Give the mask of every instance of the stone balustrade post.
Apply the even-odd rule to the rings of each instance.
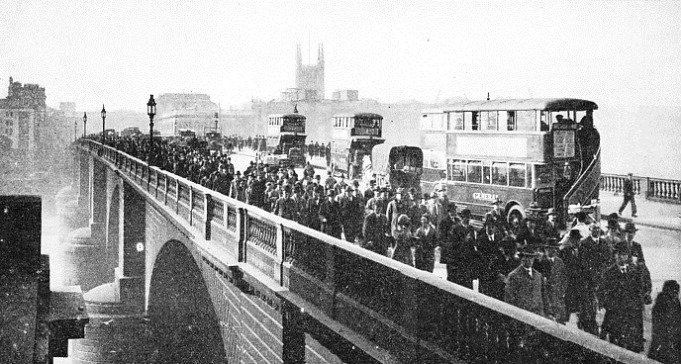
[[[204,196],[204,210],[203,214],[205,223],[204,224],[204,239],[208,241],[211,239],[211,222],[213,217],[212,204],[212,195],[205,193]]]

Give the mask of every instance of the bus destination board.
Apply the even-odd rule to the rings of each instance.
[[[553,132],[554,154],[554,158],[573,158],[575,155],[575,145],[574,130],[554,130]]]

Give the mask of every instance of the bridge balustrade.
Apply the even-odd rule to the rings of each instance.
[[[82,150],[101,155],[141,188],[149,183],[150,172],[159,181],[164,180],[163,193],[149,194],[151,198],[168,207],[182,220],[205,235],[206,240],[222,247],[240,262],[254,268],[321,312],[312,318],[320,320],[326,317],[339,323],[405,362],[441,362],[445,361],[574,363],[578,362],[623,363],[653,362],[641,355],[630,352],[577,329],[560,325],[553,321],[449,282],[429,273],[414,268],[266,212],[210,190],[95,142],[85,140],[80,143]],[[192,224],[192,219],[196,219],[206,224]],[[618,183],[619,179],[611,178],[610,183]]]
[[[637,195],[642,195],[647,199],[661,202],[672,203],[681,203],[681,180],[663,179],[647,177],[633,176],[633,181],[634,193]],[[600,185],[600,190],[615,193],[622,193],[623,183],[629,176],[618,174],[601,174]]]

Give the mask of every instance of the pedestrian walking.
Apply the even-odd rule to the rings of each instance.
[[[632,217],[637,217],[637,209],[635,201],[633,183],[633,174],[628,172],[628,177],[623,182],[622,188],[623,196],[623,203],[619,209],[619,213],[621,216],[628,203],[632,203],[631,204]]]

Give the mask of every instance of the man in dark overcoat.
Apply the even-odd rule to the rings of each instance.
[[[321,226],[321,231],[329,235],[341,239],[342,229],[340,218],[340,205],[335,200],[335,190],[331,188],[326,190],[327,199],[321,203],[319,211],[319,218]]]
[[[479,281],[478,292],[491,296],[494,292],[494,283],[497,279],[496,274],[490,271],[489,267],[494,260],[502,257],[503,255],[500,249],[502,237],[502,235],[493,224],[486,224],[485,229],[478,238],[474,249],[479,252],[478,259],[471,260],[470,264],[473,264],[475,276]]]
[[[603,322],[601,336],[608,339],[614,344],[635,352],[642,352],[644,347],[643,332],[643,315],[645,296],[649,289],[645,280],[641,264],[635,264],[629,258],[628,249],[625,243],[618,243],[615,248],[615,255],[616,263],[607,270],[604,276],[602,291],[603,305],[606,311]]]
[[[508,275],[504,293],[504,300],[510,304],[529,311],[544,316],[543,278],[541,274],[533,268],[534,261],[537,256],[532,247],[526,246],[520,252],[521,264]]]

